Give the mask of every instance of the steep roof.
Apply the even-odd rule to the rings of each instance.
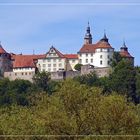
[[[36,67],[35,64],[35,60],[40,59],[38,58],[43,58],[46,56],[44,55],[14,55],[12,56],[13,64],[13,68],[21,68],[32,67]]]
[[[7,53],[4,49],[0,43],[0,54]]]
[[[129,52],[124,50],[122,50],[121,49],[120,54],[122,57],[133,58],[133,56],[131,56]]]
[[[76,54],[65,54],[64,56],[68,59],[78,59],[78,55]]]
[[[82,53],[89,53],[87,52],[91,53],[89,52],[94,53],[95,53],[95,50],[99,48],[104,48],[102,49],[106,48],[104,49],[112,48],[110,44],[108,42],[104,41],[101,41],[101,40],[95,44],[84,44],[80,50],[79,52]]]
[[[46,55],[48,55],[49,54],[51,49],[53,49],[57,54],[60,58],[65,58],[64,54],[63,54],[54,47],[52,46],[49,51],[48,51]]]

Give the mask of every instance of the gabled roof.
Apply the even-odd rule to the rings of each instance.
[[[44,55],[14,55],[12,56],[13,64],[13,68],[25,68],[30,67],[31,68],[36,67],[35,63],[35,59],[36,60],[40,58],[44,58],[46,56]]]
[[[63,54],[56,49],[56,48],[52,46],[49,51],[48,51],[46,55],[48,55],[49,54],[51,49],[53,49],[60,58],[64,58],[65,57],[64,54]]]
[[[76,54],[65,54],[64,56],[68,59],[78,59],[78,55]]]
[[[99,48],[104,48],[102,49],[106,48],[104,49],[112,48],[110,44],[108,42],[104,41],[100,41],[95,44],[84,44],[82,48],[81,48],[79,52],[82,53],[95,53],[95,50]]]
[[[1,44],[0,45],[0,54],[7,53],[3,48]]]
[[[133,55],[132,57],[128,51],[121,50],[120,53],[121,56],[124,57],[129,58],[133,58]]]

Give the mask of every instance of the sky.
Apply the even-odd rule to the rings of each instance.
[[[83,45],[84,41],[84,37],[86,30],[87,25],[89,20],[92,35],[93,39],[93,43],[98,42],[103,36],[105,30],[110,43],[113,48],[118,52],[123,43],[123,39],[124,39],[131,55],[135,57],[135,65],[140,65],[140,0],[81,0],[17,0],[0,0],[0,40],[2,45],[7,52],[27,54],[43,54],[47,52],[52,45],[57,48],[60,52],[65,53],[77,53]]]

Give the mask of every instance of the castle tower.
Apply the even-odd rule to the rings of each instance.
[[[92,36],[90,32],[90,28],[89,23],[88,21],[88,25],[84,39],[84,44],[92,44]]]
[[[103,41],[108,43],[108,38],[107,38],[105,30],[104,31],[104,35],[102,39],[99,41]]]
[[[12,67],[11,60],[11,55],[5,51],[1,44],[1,41],[0,44],[0,76],[3,76],[4,74],[4,72],[9,71],[11,71]]]
[[[132,63],[133,65],[134,63],[134,57],[132,56],[131,55],[128,51],[128,47],[126,45],[124,40],[123,43],[123,44],[121,48],[120,49],[120,54],[123,59],[126,59],[131,61]]]

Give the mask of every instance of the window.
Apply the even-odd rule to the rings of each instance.
[[[46,67],[46,64],[43,64],[43,67]]]
[[[101,47],[100,52],[102,52],[102,48]]]
[[[86,57],[88,57],[88,54],[86,54]]]
[[[53,67],[56,67],[56,64],[53,64]]]
[[[102,58],[102,55],[100,55],[100,58]]]
[[[29,72],[29,75],[31,75],[31,72]]]
[[[81,58],[82,55],[83,54],[79,54]]]
[[[61,62],[61,59],[59,59],[59,62]]]
[[[107,52],[111,51],[109,50],[111,49],[107,49]]]
[[[49,67],[48,71],[50,72],[51,70]]]
[[[24,73],[21,74],[24,75]]]
[[[62,64],[60,62],[59,67],[62,67]]]
[[[52,48],[51,51],[52,52],[54,52]]]
[[[76,62],[74,61],[76,60],[72,60],[72,63]]]
[[[56,62],[56,59],[52,60],[55,62]]]
[[[80,59],[80,63],[82,63],[82,59]]]
[[[17,73],[15,73],[15,76],[17,76]]]
[[[53,71],[56,71],[56,68],[53,68]]]
[[[110,65],[110,61],[108,61],[108,65]]]
[[[93,56],[93,53],[90,55]]]
[[[27,75],[27,72],[25,72],[25,75]]]
[[[108,56],[108,60],[110,58],[109,54]]]
[[[48,59],[48,62],[50,62],[50,59]]]
[[[91,59],[91,63],[93,63],[93,59]]]
[[[102,65],[102,59],[100,62],[100,65]]]
[[[48,64],[48,67],[51,67],[51,64]]]
[[[88,59],[86,59],[86,63],[88,63]]]
[[[43,62],[45,62],[45,59],[43,59]]]

